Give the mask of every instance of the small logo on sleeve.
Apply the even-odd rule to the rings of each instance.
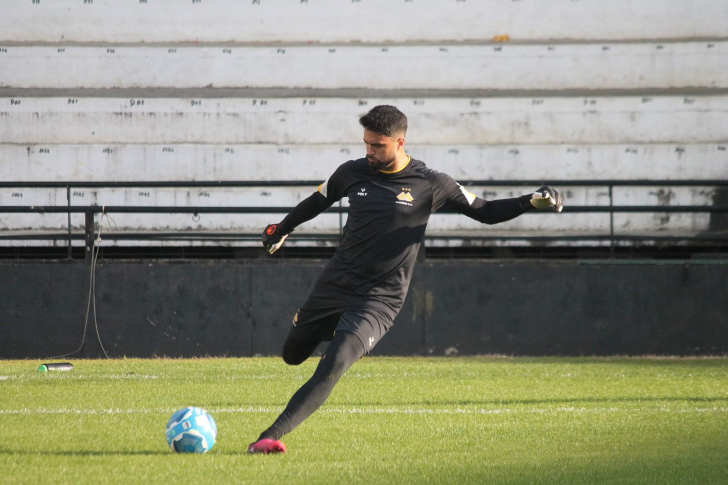
[[[364,196],[364,197],[368,196],[368,193],[366,192],[366,188],[360,188],[360,191],[358,192],[357,193],[358,196]]]

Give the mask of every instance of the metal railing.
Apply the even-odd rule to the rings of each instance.
[[[88,261],[94,242],[95,215],[102,213],[152,213],[223,214],[287,214],[293,207],[239,206],[88,206],[71,205],[71,194],[74,189],[103,188],[213,188],[217,187],[240,188],[263,187],[316,187],[321,181],[193,181],[171,182],[164,181],[122,182],[0,182],[0,188],[65,188],[67,195],[68,205],[44,206],[0,206],[0,213],[68,213],[68,231],[63,233],[26,235],[0,234],[0,239],[33,240],[67,240],[70,259],[72,241],[84,238]],[[687,238],[664,235],[639,236],[635,235],[616,235],[614,229],[614,213],[728,213],[728,205],[649,205],[613,205],[613,188],[618,187],[728,187],[728,180],[492,180],[470,180],[461,182],[462,186],[499,187],[536,187],[547,184],[557,187],[608,187],[609,206],[580,206],[568,205],[564,207],[564,213],[610,213],[610,229],[608,235],[560,236],[427,236],[431,239],[496,240],[523,239],[538,241],[561,240],[608,240],[612,248],[617,240],[694,239],[704,241],[716,241],[728,243],[728,234],[698,235]],[[106,234],[106,239],[119,240],[194,240],[207,239],[242,240],[260,237],[258,232],[254,234],[225,232],[200,234],[177,231],[169,233],[134,233]],[[71,218],[72,213],[85,213],[84,231],[82,235],[72,233]],[[326,211],[340,214],[340,231],[342,226],[342,214],[348,212],[348,208],[339,204]],[[322,234],[308,236],[314,239],[333,239],[339,235]]]

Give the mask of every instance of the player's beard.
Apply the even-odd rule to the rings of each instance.
[[[392,158],[391,160],[387,161],[377,159],[373,157],[367,156],[368,164],[369,168],[371,172],[376,173],[380,171],[385,170],[393,165],[396,159],[397,158]]]

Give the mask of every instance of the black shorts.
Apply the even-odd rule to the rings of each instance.
[[[289,336],[297,340],[309,342],[331,341],[335,333],[345,331],[353,333],[360,339],[367,352],[371,351],[386,333],[393,323],[391,317],[363,301],[359,303],[348,302],[338,298],[329,296],[311,295],[295,315]]]

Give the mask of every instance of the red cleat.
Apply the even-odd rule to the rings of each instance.
[[[280,441],[275,440],[271,439],[262,439],[258,441],[249,445],[248,449],[248,453],[254,454],[286,453],[286,448],[285,444]]]

